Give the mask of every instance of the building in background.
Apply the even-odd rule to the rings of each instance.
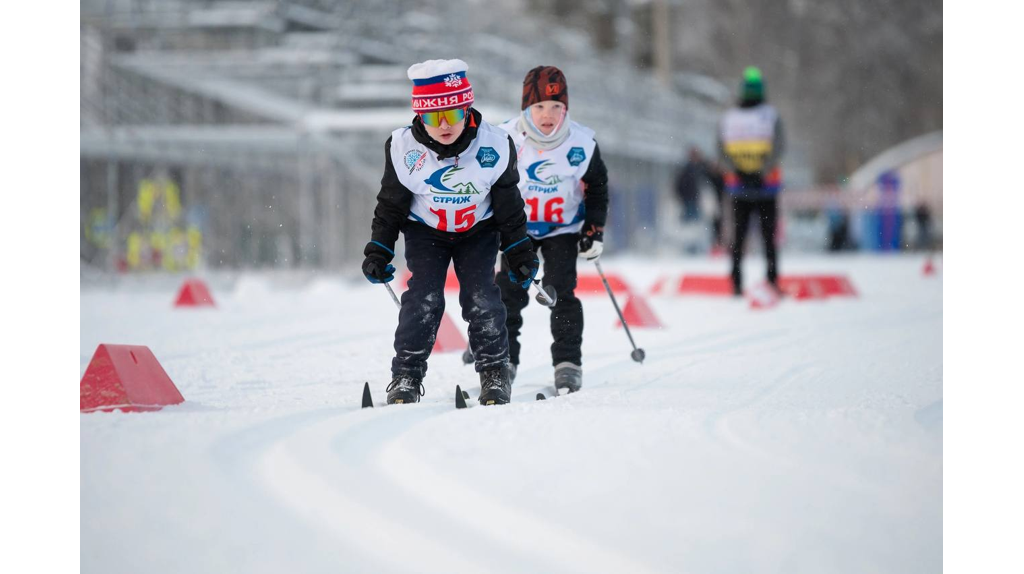
[[[942,175],[943,137],[941,131],[908,140],[883,152],[852,173],[847,187],[862,208],[852,210],[854,222],[851,229],[855,241],[865,249],[882,250],[922,249],[929,250],[941,248],[943,212],[943,179]]]
[[[186,253],[198,244],[201,254],[186,254],[184,270],[193,265],[235,268],[268,267],[340,268],[356,263],[370,224],[387,133],[412,119],[405,68],[428,55],[462,57],[470,64],[485,118],[496,123],[517,114],[524,72],[540,63],[561,66],[573,82],[573,117],[601,128],[603,155],[610,171],[612,211],[607,239],[609,250],[654,250],[671,243],[672,229],[661,215],[675,209],[671,183],[684,147],[692,142],[711,150],[715,119],[723,103],[708,97],[707,81],[700,90],[668,85],[632,64],[628,53],[599,52],[588,38],[511,6],[433,1],[403,1],[367,4],[308,1],[267,2],[84,0],[81,7],[81,256],[83,265],[106,270],[167,269],[160,247],[161,264],[153,265],[153,243],[165,240],[139,230],[140,187],[160,178],[177,190]],[[435,34],[438,23],[459,20],[460,34]]]

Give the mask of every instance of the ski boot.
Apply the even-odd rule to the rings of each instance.
[[[567,393],[571,393],[579,391],[582,385],[582,371],[581,367],[569,362],[562,362],[555,366],[555,386],[557,394],[562,394],[563,389]]]
[[[462,356],[462,360],[465,365],[469,365],[475,363],[475,358],[471,349],[467,347],[467,349],[463,352]],[[509,372],[509,376],[510,382],[514,383],[515,378],[517,373],[517,365],[512,363],[508,364]]]
[[[421,380],[406,374],[400,374],[395,376],[391,382],[387,387],[387,404],[400,404],[415,403],[419,402],[421,396],[426,393]]]
[[[511,390],[511,381],[509,369],[504,367],[480,372],[481,392],[479,399],[480,405],[489,405],[506,404],[510,402]]]

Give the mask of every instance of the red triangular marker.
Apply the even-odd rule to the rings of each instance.
[[[216,306],[205,282],[199,279],[187,279],[180,289],[176,300],[173,306],[180,307]]]
[[[596,273],[579,273],[577,276],[577,285],[573,292],[577,294],[596,293],[606,294],[606,289],[600,275]],[[605,278],[608,282],[609,287],[615,294],[628,294],[632,291],[629,285],[622,277],[615,273],[606,273]]]
[[[721,276],[699,275],[690,274],[684,276],[680,281],[677,288],[677,293],[681,295],[712,295],[731,296],[733,293],[733,288],[732,279],[728,276]]]
[[[628,298],[622,313],[624,319],[630,327],[639,327],[662,328],[663,326],[647,303],[645,299],[638,295],[630,295]],[[621,328],[622,323],[617,321],[616,326]]]
[[[457,351],[461,352],[466,349],[468,343],[455,323],[445,311],[438,329],[433,347],[432,352],[450,352]]]
[[[934,275],[936,271],[932,258],[928,257],[921,273],[925,276],[929,276]]]
[[[658,279],[650,289],[648,295],[659,295],[662,291],[666,282],[667,282],[668,278],[667,276],[662,276],[658,278]]]
[[[450,294],[456,294],[460,293],[460,284],[457,276],[452,266],[447,270],[444,292]],[[411,272],[405,270],[400,277],[398,285],[403,289],[408,288],[408,283],[412,276]]]
[[[161,406],[179,404],[185,400],[148,347],[142,346],[100,344],[80,382],[80,412],[92,412],[98,410],[109,411],[120,409],[127,412],[160,410]]]

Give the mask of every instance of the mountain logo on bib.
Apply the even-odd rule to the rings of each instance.
[[[464,168],[452,166],[445,166],[433,172],[430,177],[424,180],[431,188],[431,192],[435,194],[458,195],[479,194],[479,191],[472,182],[452,182],[455,177],[457,172],[463,171]]]

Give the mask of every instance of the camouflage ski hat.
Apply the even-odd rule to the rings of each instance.
[[[568,96],[566,79],[562,71],[553,66],[538,66],[527,73],[523,83],[522,108],[524,110],[536,103],[549,100],[563,103],[568,109]]]

